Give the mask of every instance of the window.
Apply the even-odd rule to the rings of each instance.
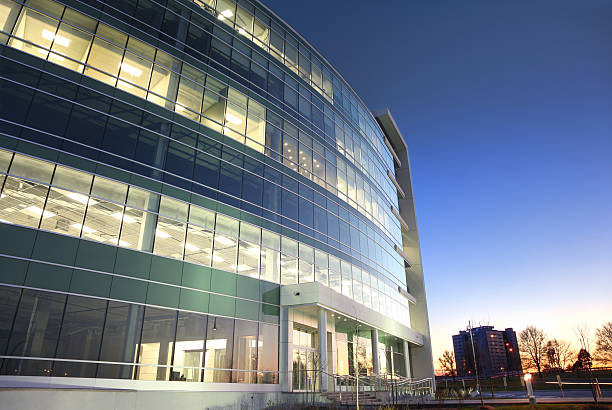
[[[234,323],[234,319],[230,319],[217,317],[209,317],[205,353],[205,363],[204,382],[222,382],[226,383],[230,382],[231,370],[218,370],[221,369],[231,369],[233,345]]]
[[[107,305],[107,301],[103,300],[69,295],[68,297],[61,329],[57,351],[57,358],[97,361],[99,354]],[[95,377],[96,369],[96,363],[70,362],[56,361],[54,367],[54,375],[58,376],[81,377]]]
[[[24,289],[16,316],[8,346],[7,353],[12,356],[41,357],[54,358],[55,354],[66,297],[63,295]],[[8,362],[9,369],[7,374],[12,374],[36,376],[48,376],[52,370],[49,362],[30,360]]]
[[[181,62],[175,59],[162,51],[158,50],[156,54],[155,63],[152,73],[149,88],[148,100],[172,110],[172,105],[168,100],[175,101],[179,82],[179,76],[176,72],[180,72],[181,66]]]
[[[189,215],[189,223],[187,231],[187,236],[185,244],[185,260],[191,262],[198,263],[207,266],[211,265],[214,222],[215,215],[213,212],[197,206],[191,205]]]
[[[258,363],[257,370],[259,370],[257,383],[263,383],[265,384],[278,382],[278,375],[275,373],[267,373],[270,372],[278,372],[278,327],[270,324],[260,323],[259,328],[258,353],[257,357]]]
[[[123,184],[104,178],[95,176],[91,194],[97,198],[88,202],[84,225],[90,229],[83,229],[83,237],[102,242],[107,242],[116,245],[130,247],[135,245],[119,239],[119,233],[122,222],[129,225],[138,222],[128,215],[124,214],[124,206],[104,199],[110,199],[121,203],[125,202],[127,190],[127,186]]]
[[[142,364],[161,365],[170,365],[172,356],[176,325],[176,311],[147,307],[146,306],[145,310],[141,341],[138,347],[138,363]],[[169,380],[170,372],[170,367],[142,366],[137,366],[136,371],[136,379],[141,380]]]
[[[176,333],[176,340],[175,344],[173,365],[170,380],[187,381],[196,382],[200,381],[202,372],[200,367],[203,367],[205,335],[206,337],[207,316],[186,312],[178,312],[178,323]]]
[[[236,319],[234,336],[233,369],[248,370],[252,371],[233,371],[232,382],[243,383],[256,383],[256,377],[257,361],[258,345],[257,347],[258,324],[255,322],[245,321]]]
[[[204,74],[198,70],[185,64],[182,69],[176,102],[175,111],[180,114],[196,121],[200,120],[199,114],[202,108],[202,101],[204,90],[202,85],[204,81]],[[199,79],[198,83],[188,78]]]
[[[128,51],[126,51],[120,67],[119,79],[117,87],[140,97],[144,98],[148,87],[155,53],[155,49],[132,37],[130,37],[127,44]],[[134,85],[138,87],[134,89]]]
[[[262,230],[261,270],[261,279],[276,283],[280,283],[280,235],[271,232],[266,230]]]
[[[56,19],[60,17],[63,11],[64,7],[54,2],[45,2],[37,0],[28,2],[28,5],[36,8],[46,14],[39,13],[27,7],[23,7],[14,28],[13,33],[14,37],[10,39],[9,45],[20,50],[33,55],[37,57],[46,59],[49,54],[48,49],[50,49],[55,39],[65,43],[68,39],[56,37],[56,31],[59,23]],[[17,38],[27,40],[23,41]]]
[[[140,337],[142,326],[144,308],[139,305],[110,301],[108,307],[106,320],[104,325],[104,329],[100,354],[100,360],[104,361],[134,363]],[[134,370],[132,365],[99,365],[98,370],[97,377],[106,378],[112,378],[131,379]]]
[[[79,27],[91,33],[95,32],[97,22],[92,19],[70,9],[67,9],[63,17],[64,22],[61,23],[51,48],[52,51],[49,58],[53,62],[62,66],[83,73],[84,63],[89,52],[93,36],[87,32],[77,29],[73,26]]]
[[[96,37],[93,42],[88,60],[89,67],[85,68],[84,74],[113,86],[116,84],[116,77],[118,74],[124,52],[124,48],[128,38],[126,35],[103,24],[99,24],[96,34],[102,38]],[[103,38],[109,41],[102,40]]]
[[[248,115],[246,135],[247,135],[246,145],[260,152],[264,153],[265,139],[265,127],[266,129],[265,116],[266,112],[263,106],[252,99],[249,99],[248,106],[249,110]]]
[[[281,243],[282,247],[281,262],[281,282],[283,285],[290,284],[298,284],[298,246],[297,242],[283,236]]]
[[[216,230],[214,238],[214,247],[212,259],[212,267],[228,271],[232,271],[235,272],[236,268],[237,247],[238,227],[238,221],[220,214],[218,214],[216,222]]]
[[[177,259],[183,259],[183,250],[185,246],[186,225],[187,216],[188,204],[162,195],[160,206],[159,216],[155,233],[155,245],[152,253]]]
[[[261,250],[260,247],[260,242],[261,228],[252,225],[241,221],[240,226],[240,236],[238,262],[236,269],[237,273],[247,276],[258,278],[259,276],[259,263]]]

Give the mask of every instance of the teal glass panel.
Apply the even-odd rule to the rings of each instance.
[[[211,285],[211,291],[215,292],[229,295],[234,296],[236,295],[236,275],[234,274],[214,269],[212,270]]]
[[[190,289],[180,289],[180,295],[179,308],[182,309],[196,311],[206,313],[208,312],[209,306],[210,295],[205,292],[201,292]]]
[[[96,270],[108,272],[113,272],[113,268],[115,264],[115,260],[117,251],[117,247],[91,242],[82,240],[79,245],[76,260],[76,266]]]
[[[70,292],[101,297],[109,297],[113,276],[104,274],[76,269],[74,269],[72,279],[70,283]]]
[[[174,308],[178,308],[179,302],[179,294],[180,288],[171,286],[166,286],[161,284],[153,283],[149,283],[148,287],[147,298],[147,304],[169,307]]]
[[[24,282],[28,265],[28,262],[26,261],[4,257],[0,257],[0,282],[8,284],[22,285]]]
[[[117,255],[115,265],[114,272],[118,274],[130,276],[144,279],[148,279],[150,270],[152,256],[150,254],[119,248],[117,251]]]
[[[211,294],[210,297],[209,312],[212,314],[221,315],[230,317],[234,317],[235,313],[235,300],[234,298]]]
[[[79,240],[77,239],[55,234],[40,231],[37,236],[32,256],[31,258],[68,265],[73,265],[75,258]]]
[[[189,287],[204,290],[210,290],[211,282],[211,268],[199,266],[194,264],[184,263],[183,267],[182,286]]]
[[[66,291],[69,289],[70,280],[72,275],[72,269],[51,265],[32,262],[29,266],[26,278],[25,285],[33,287],[53,290]]]
[[[182,270],[182,262],[154,255],[151,262],[150,280],[179,285],[181,284]]]
[[[118,277],[113,277],[110,296],[111,298],[128,301],[144,303],[147,295],[147,283],[143,281],[133,279]]]

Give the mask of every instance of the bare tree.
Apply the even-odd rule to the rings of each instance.
[[[455,363],[455,356],[453,352],[447,350],[443,352],[442,356],[438,359],[442,370],[444,371],[447,376],[452,376],[454,382],[457,372]]]
[[[590,350],[591,344],[591,328],[585,324],[576,326],[575,333],[580,345],[581,349],[583,349],[590,353],[591,349]]]
[[[571,360],[573,359],[574,353],[569,342],[563,340],[551,339],[546,344],[546,364],[548,368],[554,369],[556,368],[561,369],[565,369],[569,365],[571,365]]]
[[[544,358],[546,355],[546,345],[545,343],[546,337],[543,331],[538,329],[533,326],[529,326],[519,333],[519,349],[523,363],[525,368],[536,368],[540,377],[541,377],[541,370]]]
[[[612,364],[612,322],[608,322],[603,324],[601,328],[596,329],[595,334],[596,339],[595,342],[596,347],[595,352],[595,359],[600,362],[604,364]]]

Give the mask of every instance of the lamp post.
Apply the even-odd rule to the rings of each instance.
[[[535,405],[536,403],[536,399],[533,392],[532,381],[531,383],[532,377],[531,373],[526,373],[523,377],[526,384],[528,396],[529,404],[531,405]]]
[[[478,365],[476,359],[473,336],[472,331],[471,322],[468,322],[468,328],[470,336],[471,346],[473,355],[474,365],[476,376],[476,383],[477,391],[478,391],[481,403],[481,406],[485,406],[484,405],[481,388],[480,383],[478,368]]]

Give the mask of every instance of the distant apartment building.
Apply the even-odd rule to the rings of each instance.
[[[453,343],[458,377],[474,376],[476,367],[473,362],[475,357],[479,375],[490,376],[501,375],[514,372],[522,372],[517,339],[515,331],[510,327],[503,330],[494,330],[492,326],[481,326],[472,329],[472,337],[469,331],[460,331],[459,334],[453,335]],[[474,344],[474,350],[472,350],[472,339]]]

